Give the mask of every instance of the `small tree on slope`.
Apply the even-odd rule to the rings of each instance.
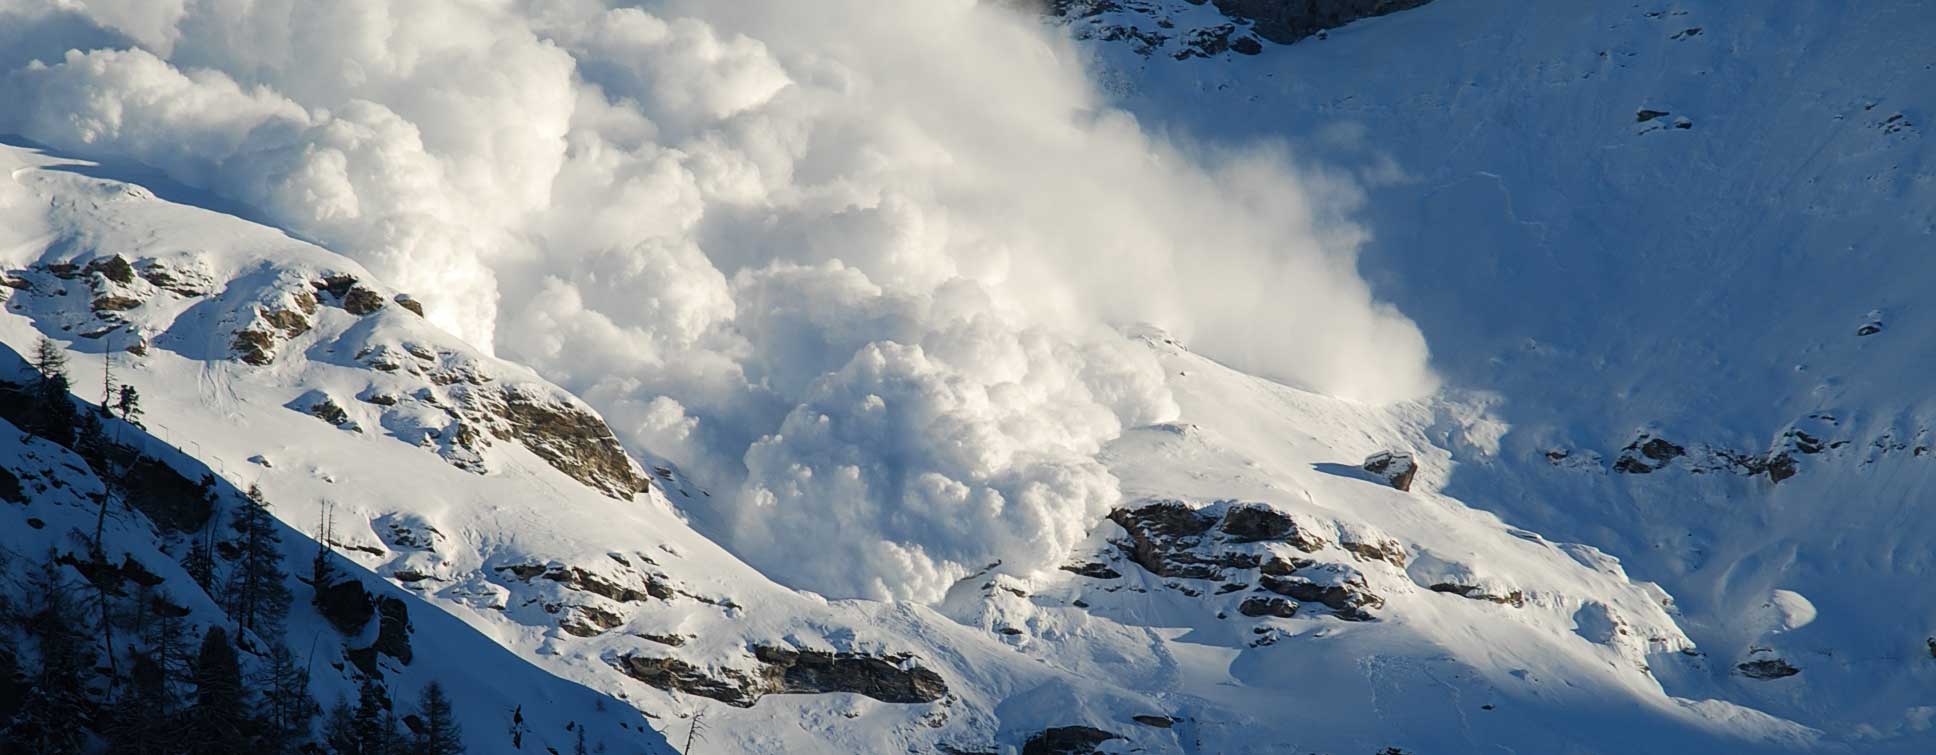
[[[460,729],[454,717],[451,704],[441,684],[432,680],[422,690],[418,704],[419,714],[422,719],[421,732],[416,736],[415,755],[458,755],[464,751]]]

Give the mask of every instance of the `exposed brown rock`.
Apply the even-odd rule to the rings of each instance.
[[[1246,616],[1257,617],[1269,616],[1283,618],[1290,618],[1294,617],[1298,607],[1297,603],[1280,597],[1258,596],[1252,596],[1245,599],[1238,608],[1239,612]]]
[[[341,298],[345,310],[354,315],[362,316],[373,313],[381,309],[385,304],[380,294],[366,287],[356,286]]]
[[[641,474],[607,425],[588,409],[513,385],[503,391],[502,418],[509,423],[512,436],[545,461],[573,478],[614,498],[629,500],[635,493],[647,489],[650,481]]]
[[[625,622],[623,618],[613,612],[591,605],[571,605],[572,614],[559,622],[560,629],[579,637],[592,637],[619,626]]]
[[[1231,506],[1224,515],[1221,530],[1230,542],[1241,543],[1268,541],[1279,541],[1291,543],[1300,549],[1309,552],[1322,547],[1322,540],[1303,533],[1291,517],[1265,504],[1255,503],[1244,503]]]
[[[1321,584],[1300,576],[1280,577],[1263,576],[1259,581],[1259,588],[1307,603],[1313,602],[1320,603],[1333,610],[1339,618],[1354,621],[1366,621],[1375,618],[1364,609],[1382,607],[1384,598],[1372,593],[1360,577],[1353,576],[1334,584]]]
[[[136,277],[134,268],[126,259],[118,255],[95,259],[86,266],[86,271],[98,273],[116,283],[125,285],[133,283]]]

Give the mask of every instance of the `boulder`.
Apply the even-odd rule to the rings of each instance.
[[[1362,464],[1363,470],[1383,478],[1392,488],[1409,493],[1417,470],[1417,466],[1411,454],[1405,452],[1381,451],[1368,456]]]

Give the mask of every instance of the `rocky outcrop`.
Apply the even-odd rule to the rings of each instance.
[[[1224,502],[1200,510],[1180,501],[1160,500],[1137,507],[1117,509],[1108,517],[1126,531],[1129,538],[1116,544],[1126,557],[1158,576],[1222,581],[1226,569],[1256,569],[1264,564],[1269,551],[1220,546],[1280,542],[1307,553],[1323,547],[1325,541],[1299,525],[1295,519],[1264,504]]]
[[[629,499],[633,494],[647,489],[649,481],[637,468],[607,425],[588,409],[536,390],[521,386],[507,386],[502,393],[502,417],[509,425],[508,434],[554,467],[587,485],[616,498]]]
[[[1280,597],[1252,596],[1244,599],[1238,609],[1241,614],[1252,617],[1266,617],[1290,618],[1294,617],[1298,608],[1298,604]]]
[[[675,658],[628,654],[618,658],[614,664],[620,671],[637,680],[659,689],[679,692],[720,701],[739,707],[751,707],[760,696],[754,692],[758,686],[753,678],[735,669],[708,670]]]
[[[909,655],[873,656],[855,653],[800,650],[775,646],[755,647],[755,657],[777,676],[777,693],[799,693],[848,692],[891,703],[924,703],[938,700],[947,693],[947,686],[939,674],[914,664]]]
[[[317,589],[314,599],[318,611],[340,632],[346,635],[354,635],[361,632],[376,612],[376,603],[362,583],[354,579],[344,579]]]
[[[1307,553],[1323,547],[1323,541],[1301,530],[1293,518],[1265,504],[1257,503],[1233,504],[1225,511],[1220,529],[1230,543],[1249,543],[1275,541],[1288,543]]]
[[[913,662],[906,654],[880,656],[848,652],[834,652],[775,646],[756,646],[751,649],[754,672],[733,668],[705,669],[675,658],[633,654],[621,656],[615,664],[626,674],[655,687],[701,696],[741,707],[750,707],[766,694],[814,694],[836,692],[858,694],[884,702],[902,704],[929,703],[940,699],[949,692],[942,676]]]
[[[1209,4],[1219,11],[1225,22],[1180,28],[1186,17],[1175,4],[1158,0],[1007,0],[1014,4],[1032,7],[1069,24],[1078,38],[1130,43],[1141,56],[1164,52],[1177,59],[1207,58],[1229,53],[1256,55],[1263,51],[1262,41],[1290,44],[1365,18],[1380,16],[1425,5],[1431,0],[1186,0],[1195,5]]]
[[[1765,475],[1773,483],[1779,483],[1797,475],[1805,458],[1824,454],[1850,445],[1850,440],[1833,438],[1841,433],[1840,422],[1835,416],[1818,412],[1798,419],[1777,435],[1766,451],[1748,452],[1720,446],[1697,444],[1690,448],[1644,431],[1623,449],[1612,466],[1612,471],[1625,474],[1648,474],[1677,464],[1692,474],[1728,473],[1751,477]],[[1912,450],[1912,444],[1885,433],[1872,442],[1873,456],[1862,463],[1872,463],[1878,455]],[[1557,465],[1573,455],[1562,449],[1547,451],[1547,457]],[[1923,456],[1928,447],[1919,442],[1913,445],[1915,456]],[[1927,431],[1918,431],[1917,438],[1922,438]]]
[[[1120,572],[1106,564],[1098,562],[1084,562],[1064,565],[1059,569],[1079,575],[1095,579],[1115,579],[1123,576]]]
[[[541,578],[559,583],[567,589],[589,593],[622,603],[640,602],[652,598],[667,600],[678,594],[670,585],[649,575],[641,575],[642,588],[623,584],[612,578],[577,567],[569,567],[556,563],[547,565],[535,564],[522,564],[496,567],[498,571],[507,572],[522,580]]]
[[[1029,738],[1022,747],[1022,755],[1088,755],[1100,752],[1099,745],[1112,740],[1123,739],[1119,735],[1103,730],[1086,726],[1066,726],[1049,728]]]
[[[1295,575],[1284,577],[1262,576],[1259,581],[1258,590],[1267,591],[1308,603],[1319,603],[1331,609],[1338,618],[1350,621],[1368,621],[1376,618],[1366,609],[1383,607],[1385,599],[1373,593],[1361,575],[1352,570],[1334,565],[1326,565],[1317,571],[1317,578]]]
[[[1647,433],[1643,433],[1622,450],[1612,467],[1615,472],[1630,474],[1648,474],[1665,467],[1675,459],[1686,455],[1686,449],[1682,446]]]
[[[1745,677],[1762,680],[1771,680],[1793,676],[1800,673],[1800,669],[1780,658],[1770,658],[1747,661],[1737,664],[1736,668],[1739,673]]]
[[[1256,34],[1266,40],[1283,44],[1289,44],[1324,31],[1341,27],[1354,21],[1427,5],[1430,0],[1209,0],[1213,5],[1227,16],[1249,22]]]
[[[615,613],[593,605],[575,605],[570,608],[570,614],[559,620],[559,627],[564,631],[578,637],[592,637],[623,625],[624,618]]]
[[[282,343],[308,332],[312,325],[311,317],[316,312],[318,304],[313,294],[305,291],[297,291],[270,303],[254,305],[254,316],[250,322],[233,333],[231,345],[238,358],[251,365],[264,366],[273,362]]]
[[[413,653],[409,639],[411,628],[407,605],[402,599],[385,595],[376,600],[376,610],[379,621],[378,635],[371,647],[378,652],[396,659],[407,666],[413,660]]]
[[[1384,606],[1384,598],[1372,592],[1363,574],[1351,565],[1294,554],[1314,554],[1330,546],[1313,524],[1263,503],[1223,501],[1198,508],[1182,501],[1158,500],[1113,511],[1110,517],[1128,536],[1111,541],[1120,557],[1157,576],[1175,579],[1164,585],[1189,597],[1214,601],[1245,616],[1291,618],[1305,604],[1321,605],[1337,618],[1352,621],[1374,620],[1371,610]],[[1361,525],[1350,531],[1351,545],[1343,547],[1361,559],[1382,561],[1402,566],[1406,558],[1403,545]],[[1103,565],[1092,563],[1063,568],[1076,573],[1098,573]],[[1213,590],[1189,586],[1187,579],[1225,583]],[[1243,597],[1220,598],[1248,590],[1254,593]]]
[[[1511,590],[1500,594],[1489,591],[1483,586],[1441,582],[1430,585],[1429,589],[1435,592],[1451,594],[1474,600],[1482,600],[1515,607],[1523,607],[1526,603],[1525,594],[1519,590]]]

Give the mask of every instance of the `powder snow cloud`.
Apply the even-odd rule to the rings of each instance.
[[[135,159],[256,208],[269,220],[352,256],[427,302],[437,323],[536,369],[595,403],[633,447],[672,459],[720,492],[688,513],[707,531],[782,581],[832,594],[934,600],[954,581],[996,560],[1017,571],[1053,567],[1119,494],[1096,452],[1125,428],[1174,418],[1176,411],[1156,362],[1114,327],[1152,321],[1221,360],[1307,388],[1374,402],[1416,397],[1434,389],[1422,337],[1407,319],[1374,300],[1354,269],[1361,231],[1341,218],[1358,196],[1350,184],[1299,171],[1281,146],[1191,147],[1151,134],[1095,91],[1075,49],[1033,20],[981,2],[664,2],[629,8],[588,0],[480,3],[451,0],[216,0],[64,3],[0,0],[1,129],[85,155]]]

